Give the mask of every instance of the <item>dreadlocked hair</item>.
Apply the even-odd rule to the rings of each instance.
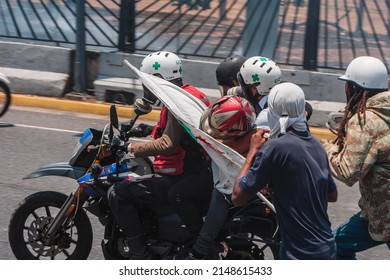
[[[346,135],[346,130],[345,128],[350,118],[356,114],[357,114],[359,125],[362,126],[366,123],[366,100],[384,90],[378,90],[376,89],[372,90],[363,88],[353,83],[348,83],[349,90],[351,93],[351,97],[348,102],[345,108],[344,115],[341,121],[340,120],[340,125],[338,129],[337,136],[335,142],[338,146],[340,152],[343,148]]]

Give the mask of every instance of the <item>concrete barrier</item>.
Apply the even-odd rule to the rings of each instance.
[[[9,42],[0,42],[0,51],[2,55],[0,70],[11,79],[13,91],[17,93],[53,97],[62,97],[70,90],[71,80],[73,73],[73,49]],[[131,104],[137,98],[143,97],[142,87],[137,78],[128,67],[123,64],[123,60],[126,59],[135,66],[139,68],[145,54],[132,54],[117,52],[96,52],[93,56],[93,63],[89,63],[87,69],[95,97],[98,101],[111,102],[118,100]],[[345,105],[344,84],[336,78],[343,73],[327,73],[282,67],[283,81],[293,82],[301,86],[306,95],[306,99],[312,104],[314,111],[309,125],[323,127],[327,119],[329,112],[338,111]],[[187,59],[182,59],[183,67],[183,82],[192,84],[206,93],[212,103],[221,96],[216,85],[215,70],[220,61],[212,60],[208,61],[196,59]]]
[[[345,104],[344,83],[336,79],[342,74],[332,73],[326,73],[282,68],[283,77],[283,81],[293,82],[299,85],[304,91],[307,99],[313,107],[314,111],[310,121],[310,125],[323,127],[329,113],[340,110]],[[120,53],[100,53],[99,69],[97,78],[94,83],[95,89],[95,95],[98,100],[108,102],[120,95],[124,98],[130,100],[142,97],[142,87],[134,73],[123,64],[123,60],[126,59],[135,66],[139,68],[145,55]],[[215,71],[219,61],[206,61],[187,59],[182,59],[183,67],[183,81],[194,85],[206,93],[212,103],[214,101],[221,96],[216,84]]]
[[[0,42],[0,55],[1,53],[0,71],[6,75],[11,82],[13,91],[17,93],[59,97],[63,96],[67,89],[71,72],[72,58],[72,50],[67,48],[45,46],[10,42]]]

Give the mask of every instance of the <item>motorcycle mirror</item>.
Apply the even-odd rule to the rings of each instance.
[[[136,114],[139,115],[144,115],[149,113],[150,111],[151,113],[152,108],[150,104],[146,99],[142,98],[143,99],[136,99],[134,103],[135,111]]]
[[[119,124],[118,117],[115,105],[111,105],[110,110],[110,121],[111,125],[117,129],[119,129]]]
[[[342,119],[344,115],[344,113],[342,112],[332,112],[328,114],[328,120],[326,124],[326,127],[333,133],[337,135],[338,130]]]

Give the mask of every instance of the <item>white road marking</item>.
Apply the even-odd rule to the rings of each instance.
[[[79,131],[63,129],[54,128],[46,127],[35,126],[31,125],[17,124],[11,124],[14,126],[18,127],[22,127],[36,129],[46,130],[50,131],[63,132],[75,134],[80,134],[85,132],[83,131]],[[147,137],[143,138],[129,138],[129,142],[147,142],[152,140],[151,138]]]
[[[53,128],[47,127],[35,126],[31,125],[17,124],[13,124],[14,126],[21,127],[36,129],[47,130],[51,131],[64,132],[70,133],[77,134],[83,133],[83,131],[79,131],[63,129]]]

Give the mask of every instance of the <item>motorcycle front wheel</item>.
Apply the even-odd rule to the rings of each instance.
[[[67,228],[62,228],[60,233],[56,237],[49,245],[45,240],[43,233],[47,227],[52,221],[67,198],[67,196],[61,193],[50,191],[44,191],[30,195],[21,202],[14,211],[11,217],[9,227],[9,240],[12,251],[17,259],[30,260],[34,259],[47,260],[61,259],[76,260],[80,260],[87,259],[92,247],[92,229],[90,221],[84,210],[80,208],[72,223]]]
[[[0,81],[0,117],[5,114],[9,107],[11,102],[11,94],[10,90],[6,84]]]

